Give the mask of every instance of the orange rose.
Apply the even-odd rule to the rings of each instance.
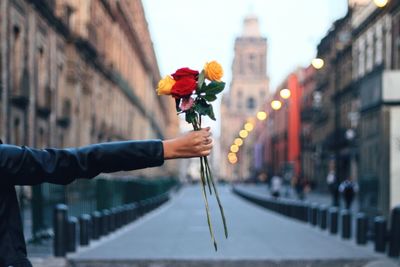
[[[208,80],[213,81],[220,81],[223,75],[223,69],[221,65],[216,61],[212,61],[210,62],[205,64],[204,68],[205,76]]]
[[[168,75],[166,76],[158,82],[157,94],[160,95],[169,95],[171,94],[171,90],[173,86],[174,86],[176,82],[171,76]]]

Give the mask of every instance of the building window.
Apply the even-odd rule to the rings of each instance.
[[[14,126],[13,124],[14,130],[14,135],[15,145],[21,145],[21,137],[20,124],[20,120],[19,118],[15,118],[14,121]]]
[[[247,100],[247,107],[249,110],[253,110],[255,107],[255,101],[253,97],[249,97]]]
[[[256,65],[255,59],[256,59],[255,55],[251,53],[248,58],[249,70],[253,75],[255,73],[257,68]]]
[[[394,68],[396,69],[400,69],[400,13],[398,13],[393,20],[393,31],[394,35],[393,37],[394,43],[394,47],[393,56],[394,56],[393,60]]]
[[[19,26],[18,25],[14,25],[13,30],[13,42],[12,53],[13,51],[12,60],[12,74],[13,90],[14,92],[18,92],[20,88],[20,83],[22,66],[21,62],[22,58],[22,44],[21,31]]]

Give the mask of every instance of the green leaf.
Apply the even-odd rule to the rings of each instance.
[[[205,82],[204,82],[201,87],[201,89],[200,87],[197,91],[197,94],[205,93],[206,92],[208,87]]]
[[[204,92],[206,92],[207,95],[215,95],[220,93],[224,90],[225,86],[225,84],[224,82],[220,82],[212,81],[207,87]]]
[[[212,120],[216,120],[214,114],[212,105],[208,104],[205,99],[199,99],[194,107],[195,111],[199,113],[201,115],[205,116],[209,116]]]
[[[207,114],[212,120],[216,121],[215,115],[213,109],[212,105],[210,105],[209,108],[208,114]]]
[[[210,102],[214,101],[218,98],[214,95],[205,95],[204,98],[205,99]]]
[[[201,89],[204,83],[205,79],[205,74],[204,70],[202,70],[199,75],[198,78],[198,82],[197,80],[198,84],[197,85],[199,91]]]
[[[190,123],[191,124],[195,122],[196,115],[194,111],[192,110],[190,110],[185,113],[185,118],[186,122]]]

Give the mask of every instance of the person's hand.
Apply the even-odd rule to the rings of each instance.
[[[213,145],[211,136],[210,127],[198,131],[194,131],[188,132],[176,138],[168,140],[163,140],[164,154],[164,159],[185,158],[197,157],[208,156],[210,153]]]

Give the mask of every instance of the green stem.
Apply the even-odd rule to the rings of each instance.
[[[208,200],[206,193],[205,186],[206,182],[205,177],[205,172],[207,172],[207,168],[204,167],[203,163],[202,158],[200,158],[200,162],[201,164],[200,168],[201,182],[202,193],[205,205],[207,218],[207,221],[211,238],[216,252],[217,250],[217,244],[214,235],[213,227],[212,226],[210,213],[209,209]],[[195,131],[197,131],[201,129],[201,125],[197,125],[197,121],[193,122],[192,123],[193,127]],[[210,193],[211,189],[209,184]]]
[[[201,157],[200,159],[201,165],[201,169],[202,167],[205,171],[205,180],[208,186],[210,195],[212,195],[211,183],[209,177],[208,172],[208,168],[204,165],[206,165],[205,160],[206,157]],[[204,164],[203,162],[204,160]]]
[[[217,189],[217,188],[215,185],[214,181],[208,161],[207,157],[204,157],[204,159],[206,167],[206,175],[209,176],[209,180],[211,181],[216,197],[219,207],[221,215],[223,222],[224,227],[225,237],[228,238],[228,232],[227,227],[226,220],[223,207],[222,206]]]
[[[208,201],[204,184],[202,181],[202,193],[205,204],[206,211],[207,217],[207,222],[209,227],[209,231],[211,236],[212,241],[214,245],[215,251],[217,251],[217,244],[214,235],[213,229],[212,227],[210,215]]]

